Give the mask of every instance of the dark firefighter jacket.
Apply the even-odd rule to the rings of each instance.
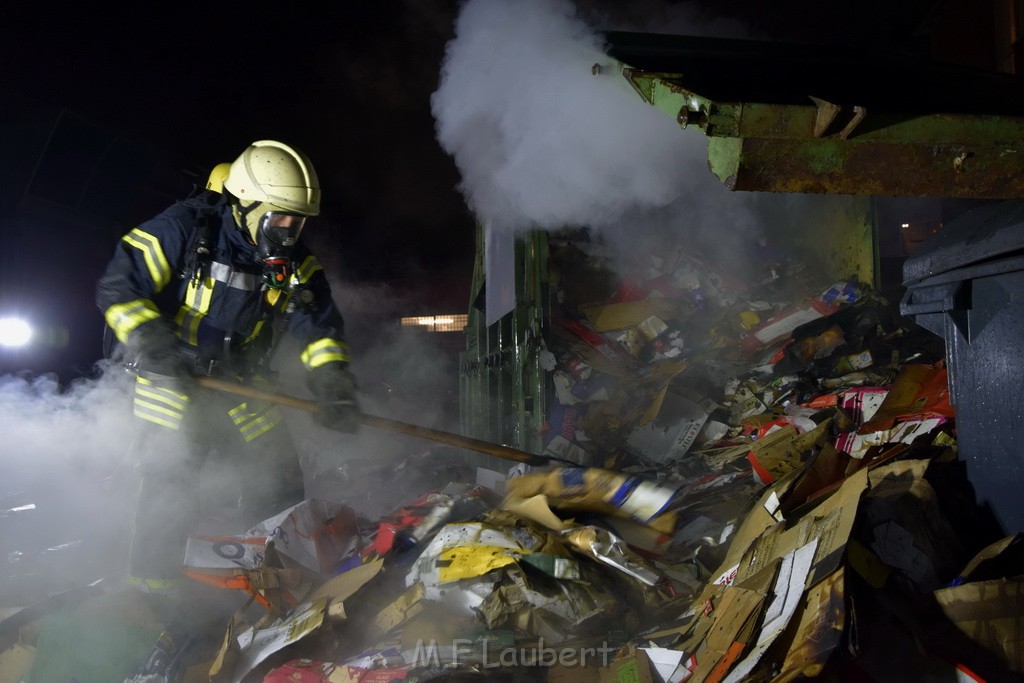
[[[328,363],[348,362],[342,318],[332,300],[329,285],[317,260],[300,242],[294,247],[291,286],[279,290],[266,287],[256,249],[245,232],[237,228],[228,204],[210,205],[200,198],[176,203],[157,216],[139,225],[123,237],[97,286],[97,303],[118,340],[132,347],[143,335],[174,336],[179,349],[202,369],[220,364],[235,374],[246,374],[242,368],[255,368],[271,348],[275,319],[283,322],[283,328],[299,340],[301,362],[309,371]],[[212,222],[210,256],[195,275],[189,271],[196,231],[204,215]]]

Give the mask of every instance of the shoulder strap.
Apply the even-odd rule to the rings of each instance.
[[[219,194],[208,192],[186,199],[183,203],[195,212],[195,221],[186,246],[182,277],[198,282],[212,258],[212,247],[216,239],[220,221],[220,207],[226,204],[226,198]]]

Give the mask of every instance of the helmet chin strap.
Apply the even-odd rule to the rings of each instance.
[[[254,217],[258,219],[259,215],[263,212],[257,211],[261,206],[262,202],[252,202],[247,206],[243,206],[240,201],[236,206],[238,223],[241,229],[248,233],[250,240],[254,243],[258,243],[258,234],[257,236],[258,224],[250,227],[249,222],[250,215],[256,212]]]

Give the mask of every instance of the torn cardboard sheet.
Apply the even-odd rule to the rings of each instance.
[[[777,479],[801,468],[805,463],[812,447],[821,445],[828,432],[830,421],[826,421],[806,433],[792,425],[787,425],[769,433],[755,441],[751,448],[748,459],[758,480],[765,484],[769,484]]]
[[[518,565],[512,565],[502,570],[497,576],[497,584],[486,596],[476,610],[488,628],[511,627],[539,636],[552,643],[561,642],[572,638],[573,630],[589,620],[613,614],[621,609],[619,601],[597,586],[579,581],[557,581],[541,575],[528,576]]]
[[[775,584],[772,588],[770,601],[765,609],[763,621],[754,646],[744,659],[731,670],[724,683],[738,683],[754,670],[766,651],[786,628],[800,603],[804,593],[804,589],[818,542],[816,538],[802,547],[784,556],[781,561]]]
[[[615,472],[594,468],[562,468],[551,472],[515,478],[508,482],[509,497],[513,499],[526,499],[539,494],[546,495],[550,504],[559,509],[603,512],[621,515],[632,518],[660,531],[669,532],[675,527],[675,516],[668,508],[679,489]]]
[[[330,575],[335,573],[342,561],[354,551],[357,540],[355,514],[348,506],[312,499],[302,502],[260,523],[242,535],[217,537],[189,535],[187,541],[184,565],[189,569],[237,572],[241,569],[257,569],[265,564],[268,543],[272,541],[276,552],[300,566],[321,574]]]
[[[657,463],[662,463],[679,458],[686,454],[696,440],[709,416],[717,406],[713,403],[705,400],[698,401],[674,391],[667,391],[656,418],[633,431],[627,438],[627,443],[634,452]]]
[[[284,617],[265,628],[258,630],[250,628],[241,633],[237,638],[240,654],[234,665],[231,680],[235,683],[241,683],[248,673],[274,653],[314,632],[324,622],[327,598],[301,605]]]
[[[934,595],[942,611],[961,632],[985,651],[995,656],[1010,671],[1024,675],[1024,583],[1020,562],[1024,535],[1018,533],[1004,538],[980,551],[968,564],[957,579],[957,585],[935,591]]]
[[[840,645],[846,630],[846,618],[845,567],[841,567],[806,591],[800,609],[795,617],[795,636],[787,653],[779,674],[772,679],[777,683],[782,683],[816,677],[822,673],[828,660]]]

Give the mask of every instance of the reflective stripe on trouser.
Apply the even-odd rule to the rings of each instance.
[[[133,412],[136,417],[175,430],[180,428],[190,400],[189,395],[172,390],[169,386],[175,386],[179,383],[173,381],[163,382],[157,382],[141,377],[136,377],[136,381],[133,405]]]
[[[182,583],[180,579],[163,579],[140,577],[129,574],[125,579],[125,585],[138,589],[146,593],[155,593],[164,594],[177,592],[180,588]]]
[[[243,403],[230,410],[229,415],[245,441],[250,442],[271,429],[283,420],[283,414],[277,406],[262,401],[253,401]]]

